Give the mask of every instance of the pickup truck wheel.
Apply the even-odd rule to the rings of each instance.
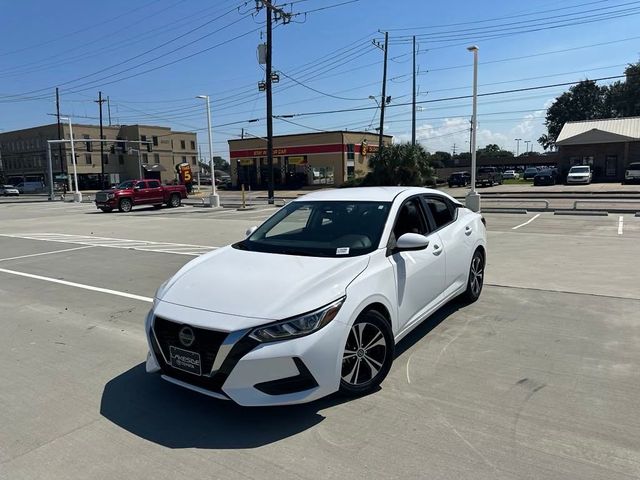
[[[127,198],[124,198],[120,200],[119,205],[119,211],[125,213],[129,213],[132,209],[132,204],[131,200]]]
[[[170,197],[169,202],[169,206],[173,208],[178,207],[181,205],[181,198],[179,194],[172,194]]]
[[[108,207],[99,207],[99,209],[103,212],[108,213],[112,212],[112,208]]]

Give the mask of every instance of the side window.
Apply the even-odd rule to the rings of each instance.
[[[421,207],[420,202],[418,198],[413,198],[404,203],[397,214],[396,221],[393,232],[396,240],[402,235],[406,233],[416,233],[426,235],[428,231],[423,213]]]
[[[446,225],[454,220],[452,209],[449,205],[445,200],[433,197],[425,197],[424,199],[435,222],[436,228],[440,228]]]
[[[157,181],[149,181],[148,184],[148,188],[158,188],[160,187],[160,183]]]
[[[137,182],[135,186],[141,189],[143,189],[147,188],[146,182],[140,181],[141,182]]]

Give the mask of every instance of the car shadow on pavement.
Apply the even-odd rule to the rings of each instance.
[[[417,343],[423,339],[428,334],[441,323],[461,308],[465,307],[464,303],[456,299],[448,303],[435,312],[428,318],[426,319],[398,343],[395,349],[395,356],[396,360]]]
[[[100,413],[107,419],[131,433],[154,443],[170,448],[232,449],[253,448],[269,444],[300,433],[323,421],[325,417],[317,412],[347,401],[345,397],[334,395],[309,404],[283,407],[241,407],[230,401],[218,400],[171,384],[163,380],[157,375],[150,375],[145,372],[145,364],[141,363],[109,381],[105,386],[101,401]]]

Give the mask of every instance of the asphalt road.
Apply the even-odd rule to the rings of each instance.
[[[0,479],[63,479],[322,478],[537,479],[541,478],[612,479],[640,478],[640,422],[638,414],[640,391],[640,254],[640,219],[629,214],[604,217],[561,217],[550,214],[487,215],[490,245],[486,284],[480,301],[468,307],[452,304],[439,311],[399,345],[398,357],[380,391],[356,401],[335,397],[304,406],[251,410],[186,391],[144,373],[146,347],[142,325],[151,297],[160,283],[195,256],[243,237],[243,232],[275,211],[268,207],[243,212],[186,207],[169,210],[140,209],[128,214],[100,214],[90,204],[0,204],[0,437]]]

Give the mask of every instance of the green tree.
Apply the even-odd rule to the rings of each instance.
[[[489,144],[481,149],[477,150],[477,158],[505,158],[514,156],[512,152],[503,149],[496,144]]]
[[[371,169],[363,181],[363,185],[391,186],[404,185],[419,186],[432,183],[434,176],[434,171],[429,154],[419,145],[412,146],[410,142],[383,147],[382,151],[370,158],[369,165]]]

